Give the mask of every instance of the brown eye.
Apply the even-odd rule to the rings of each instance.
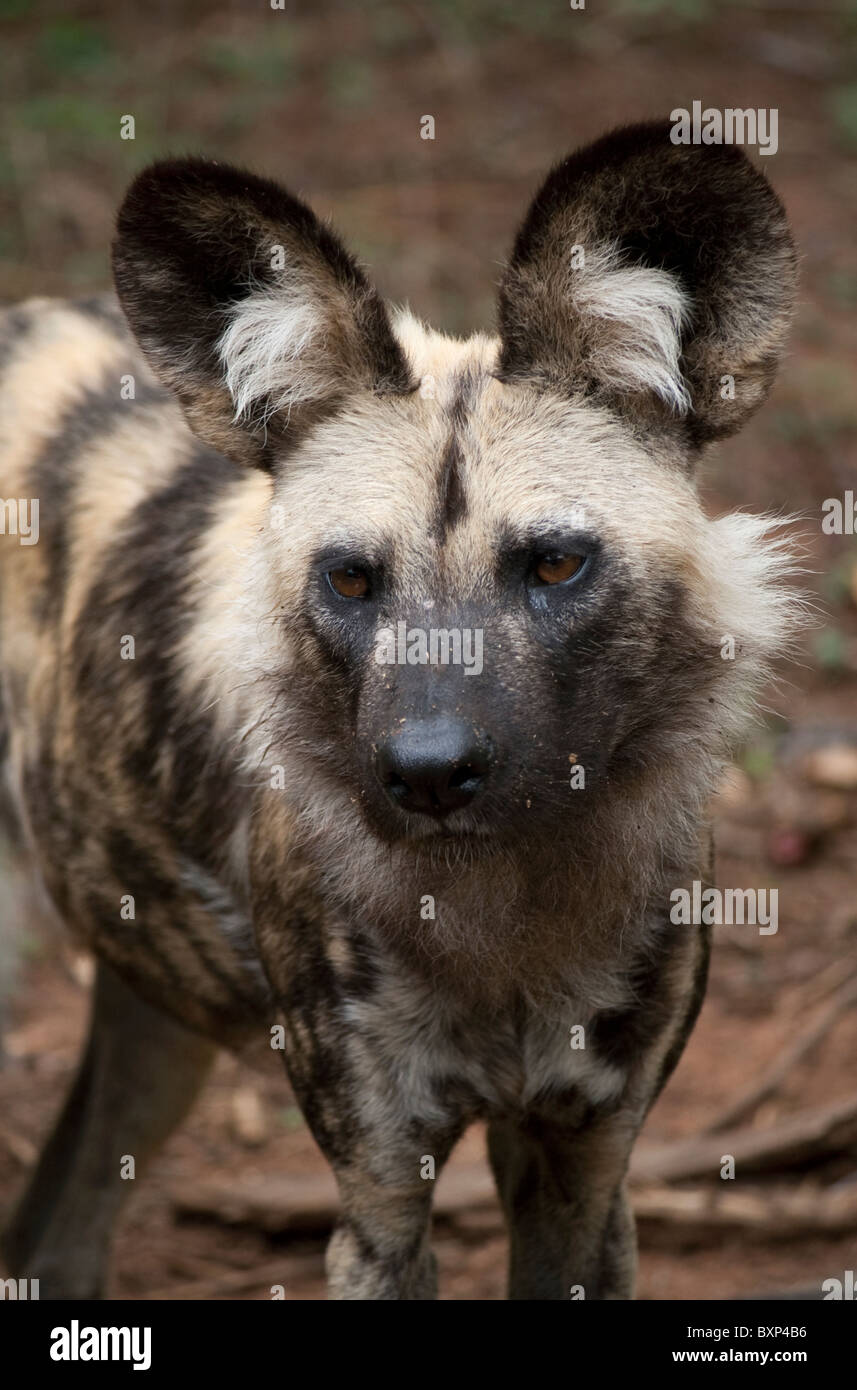
[[[365,571],[357,567],[342,567],[328,572],[328,581],[336,593],[343,597],[350,598],[363,598],[368,594],[370,586],[368,577]]]
[[[548,554],[541,557],[535,571],[538,578],[545,584],[552,585],[559,584],[573,577],[581,569],[585,556],[577,555]]]

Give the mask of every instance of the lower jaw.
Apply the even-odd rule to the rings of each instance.
[[[449,849],[459,847],[463,849],[488,851],[495,842],[495,837],[487,832],[464,828],[447,827],[442,824],[427,821],[424,827],[417,822],[401,826],[392,827],[385,824],[371,824],[372,833],[389,846],[406,850]]]

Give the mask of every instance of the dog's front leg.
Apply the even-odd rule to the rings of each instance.
[[[504,1121],[489,1126],[489,1152],[509,1230],[510,1246],[509,1298],[516,1300],[627,1299],[634,1298],[636,1247],[634,1226],[624,1187],[624,1178],[637,1127],[626,1113],[594,1118],[581,1129],[567,1128],[558,1120]]]
[[[382,955],[360,930],[353,930],[317,897],[314,873],[296,867],[293,855],[288,873],[281,868],[287,856],[278,854],[273,811],[253,858],[253,911],[260,949],[282,1019],[281,1038],[288,1075],[309,1127],[337,1177],[342,1209],[326,1255],[330,1297],[355,1300],[433,1299],[436,1295],[435,1261],[428,1244],[433,1180],[438,1175],[465,1123],[451,1106],[423,1103],[404,1058],[409,1040],[392,1036],[383,1006],[373,1009],[382,988],[399,988]],[[366,1023],[366,1009],[377,1021]]]
[[[433,1184],[462,1126],[441,1121],[431,1124],[418,1114],[403,1076],[390,1067],[388,1057],[375,1053],[373,1042],[348,1022],[349,1000],[345,983],[317,963],[295,973],[282,999],[286,1067],[296,1096],[314,1136],[335,1172],[342,1209],[326,1255],[330,1297],[355,1300],[434,1299],[437,1293],[434,1257],[428,1244]]]

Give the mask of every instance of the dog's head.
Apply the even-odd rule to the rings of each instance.
[[[693,472],[702,446],[739,428],[770,390],[795,295],[795,256],[783,209],[765,179],[736,147],[673,145],[666,123],[621,129],[568,158],[551,173],[528,211],[500,285],[498,335],[458,342],[426,330],[407,313],[392,313],[338,240],[305,206],[271,182],[198,159],[157,164],[136,179],[121,210],[114,252],[115,280],[128,321],[156,371],[179,398],[193,431],[222,452],[273,475],[272,497],[264,537],[266,599],[278,612],[285,653],[280,692],[294,748],[326,793],[355,804],[381,839],[426,841],[557,837],[611,791],[625,791],[684,758],[689,774],[733,736],[767,660],[781,646],[791,612],[776,583],[782,565],[765,523],[741,516],[709,522],[697,498]]]

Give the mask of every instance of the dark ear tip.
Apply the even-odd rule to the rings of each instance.
[[[238,176],[241,171],[200,156],[185,156],[160,159],[144,167],[133,179],[127,188],[119,209],[117,221],[119,225],[131,214],[144,210],[153,203],[162,204],[166,198],[172,200],[185,195],[197,193],[216,185],[228,173]]]
[[[246,237],[241,230],[261,221],[294,227],[305,239],[318,241],[329,254],[334,242],[309,207],[276,182],[242,168],[194,155],[160,159],[141,170],[131,183],[118,210],[114,243],[114,263],[141,247],[157,245],[160,254],[170,256],[208,242],[234,233],[242,255],[246,255]]]
[[[296,206],[297,201],[275,182],[244,169],[206,157],[190,155],[158,160],[142,169],[134,178],[126,191],[117,215],[117,227],[120,235],[139,220],[146,222],[169,213],[171,209],[210,199],[218,199],[220,203],[245,202],[281,211]]]
[[[616,127],[593,142],[577,148],[556,165],[553,174],[587,173],[597,169],[605,170],[650,157],[667,157],[671,151],[675,160],[709,169],[716,165],[740,167],[761,183],[769,186],[764,173],[758,169],[740,145],[723,143],[706,145],[677,143],[671,139],[675,123],[672,119],[660,118]]]
[[[542,232],[557,212],[576,203],[598,209],[601,221],[632,225],[636,209],[644,205],[656,209],[677,227],[689,217],[702,223],[720,217],[733,219],[735,208],[744,203],[758,226],[786,241],[791,241],[785,210],[767,178],[740,146],[732,144],[695,145],[672,141],[674,121],[664,118],[620,126],[574,151],[553,167],[540,187],[521,225],[511,258],[511,266],[531,258]],[[684,228],[690,239],[692,228]]]

